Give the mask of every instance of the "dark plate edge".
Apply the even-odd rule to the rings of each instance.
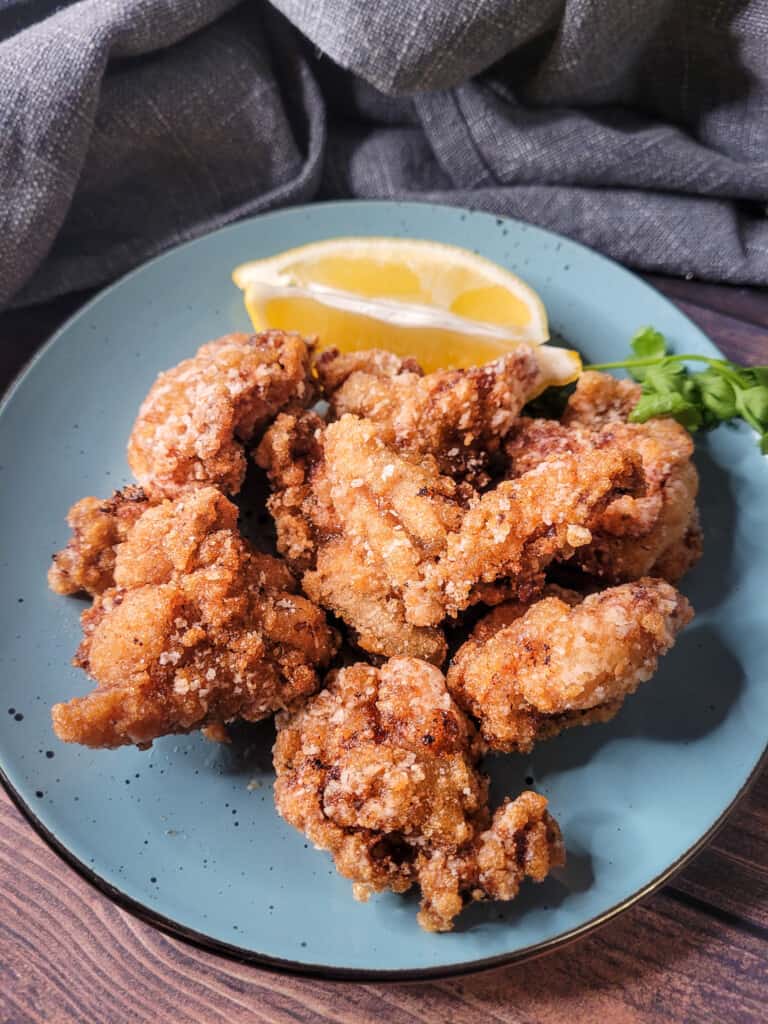
[[[0,766],[0,782],[17,808],[54,852],[89,883],[134,916],[173,937],[178,938],[196,947],[242,963],[248,963],[279,973],[331,980],[359,982],[382,981],[394,982],[432,980],[478,973],[535,959],[571,944],[600,928],[660,888],[679,872],[705,847],[724,825],[729,816],[744,797],[768,762],[768,743],[745,781],[731,802],[705,833],[675,861],[643,887],[626,899],[579,926],[558,936],[508,954],[441,967],[393,970],[380,970],[334,967],[275,958],[210,937],[151,910],[110,883],[71,853],[43,823],[14,787]]]

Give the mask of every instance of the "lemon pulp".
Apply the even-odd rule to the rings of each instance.
[[[521,279],[490,261],[461,248],[423,240],[384,238],[342,238],[313,243],[269,258],[240,265],[233,273],[234,282],[243,289],[246,306],[255,329],[279,328],[317,337],[320,348],[334,347],[347,351],[376,347],[416,358],[427,373],[437,369],[477,365],[497,358],[524,341],[539,347],[549,338],[546,312],[539,296]],[[551,349],[552,355],[541,361],[556,378],[550,383],[564,383],[577,377],[581,366],[576,353]]]

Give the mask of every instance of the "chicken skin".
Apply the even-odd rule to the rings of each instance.
[[[212,484],[230,496],[239,492],[246,470],[244,446],[252,443],[280,410],[291,404],[308,405],[314,396],[310,367],[310,345],[297,334],[269,331],[254,335],[231,334],[202,346],[193,358],[187,359],[158,377],[141,406],[128,443],[128,462],[137,480],[153,499],[174,498],[193,488]]]
[[[447,673],[447,686],[455,700],[478,721],[483,738],[493,750],[529,752],[536,742],[573,726],[608,721],[617,713],[625,698],[655,673],[659,657],[671,648],[679,631],[691,620],[693,613],[688,601],[665,581],[648,578],[597,592],[581,600],[580,595],[552,587],[547,596],[530,605],[516,603],[500,606],[478,624],[471,638],[460,649]]]
[[[401,894],[417,884],[422,895],[419,923],[428,931],[447,931],[464,905],[473,900],[514,899],[525,877],[541,882],[553,867],[564,864],[564,850],[558,826],[546,809],[548,801],[533,792],[524,792],[513,801],[506,800],[492,817],[488,807],[488,781],[476,768],[482,750],[475,729],[448,694],[443,676],[437,668],[417,659],[395,658],[377,668],[359,663],[332,675],[326,688],[298,710],[277,715],[278,735],[274,750],[276,807],[281,816],[334,858],[337,870],[354,883],[353,893],[360,901],[383,889]]]
[[[566,557],[591,540],[590,528],[612,500],[643,485],[638,457],[610,445],[598,453],[555,458],[483,494],[440,473],[434,456],[409,454],[381,440],[378,423],[348,415],[326,426],[313,414],[279,416],[257,451],[257,461],[269,472],[274,493],[268,504],[277,524],[278,549],[303,576],[306,594],[344,620],[362,649],[381,656],[407,655],[442,663],[446,647],[440,624],[478,601],[492,599],[491,586],[502,580],[509,592],[525,598],[542,587],[545,568],[554,557]]]
[[[117,545],[123,541],[132,527],[150,505],[141,487],[129,486],[114,493],[110,499],[103,500],[93,497],[85,497],[72,506],[66,520],[74,533],[66,547],[55,555],[48,574],[48,584],[53,591],[66,595],[84,592],[96,596],[114,585],[114,571]]]
[[[562,419],[563,425],[594,428],[603,426],[609,423],[626,423],[632,411],[639,401],[642,393],[641,386],[633,380],[616,378],[606,373],[595,371],[585,371],[579,377],[575,391],[569,398]]]
[[[213,487],[198,489],[173,502],[165,501],[146,511],[117,549],[114,571],[115,586],[101,593],[82,617],[84,637],[74,661],[98,683],[90,694],[53,707],[54,728],[60,739],[93,747],[148,746],[159,736],[221,725],[237,718],[254,722],[302,700],[318,688],[318,668],[329,664],[338,643],[321,610],[297,592],[294,578],[282,561],[252,550],[237,532],[237,508]]]
[[[625,495],[611,503],[595,525],[593,541],[579,550],[574,559],[584,571],[613,583],[653,574],[675,583],[697,560],[701,552],[701,536],[695,504],[699,477],[691,459],[693,451],[691,435],[672,419],[653,419],[640,425],[621,421],[620,417],[627,408],[625,391],[635,392],[637,385],[596,373],[584,374],[567,408],[562,422],[542,419],[519,419],[505,443],[509,477],[517,477],[556,455],[594,452],[615,444],[636,452],[641,458],[646,485],[643,496]]]
[[[477,485],[487,483],[486,468],[526,402],[542,388],[542,374],[531,347],[522,345],[510,353],[488,364],[473,368],[435,372],[424,376],[414,360],[401,360],[390,353],[374,350],[342,354],[335,350],[323,352],[316,361],[316,370],[334,419],[350,414],[376,422],[382,442],[398,449],[435,456],[440,474],[468,480]]]

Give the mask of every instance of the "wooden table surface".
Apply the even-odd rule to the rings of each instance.
[[[387,1020],[387,1024],[495,1022],[621,1024],[638,1021],[738,1023],[768,1020],[768,775],[766,771],[712,843],[670,884],[585,940],[533,962],[444,982],[367,984],[320,981],[276,974],[221,958],[163,934],[114,905],[65,864],[33,830],[0,790],[0,1024],[160,1022],[218,1024],[248,1022],[361,1022]],[[731,357],[740,361],[768,363],[768,291],[651,278]],[[0,315],[0,387],[4,386],[58,324],[83,301],[81,296],[64,298],[45,307]]]

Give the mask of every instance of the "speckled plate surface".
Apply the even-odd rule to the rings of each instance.
[[[541,292],[554,327],[595,362],[621,357],[635,329],[650,322],[667,334],[677,350],[715,354],[703,334],[664,298],[621,267],[563,238],[508,220],[431,205],[363,202],[319,205],[266,215],[222,230],[149,263],[97,297],[63,328],[16,384],[0,414],[0,656],[1,662],[0,765],[10,791],[49,839],[92,880],[145,917],[203,943],[272,966],[337,976],[447,974],[522,958],[577,936],[617,912],[664,879],[722,819],[762,757],[768,732],[766,668],[768,549],[764,542],[768,473],[748,428],[720,429],[697,446],[706,554],[683,587],[699,613],[653,681],[645,685],[611,724],[576,730],[539,746],[531,756],[491,760],[494,798],[532,784],[549,797],[569,847],[569,866],[540,886],[528,885],[515,903],[475,906],[463,915],[454,934],[427,935],[416,926],[416,897],[379,896],[363,906],[352,899],[350,884],[335,875],[327,856],[308,849],[302,837],[279,819],[272,808],[271,724],[242,729],[232,748],[219,748],[195,736],[160,740],[150,751],[94,752],[58,743],[50,728],[49,705],[87,690],[87,680],[68,663],[78,643],[81,601],[52,595],[44,582],[50,556],[68,537],[64,517],[70,503],[85,494],[104,495],[129,480],[124,447],[138,406],[157,372],[188,356],[204,341],[249,325],[229,272],[238,263],[318,239],[355,234],[415,236],[464,245],[516,271]]]

